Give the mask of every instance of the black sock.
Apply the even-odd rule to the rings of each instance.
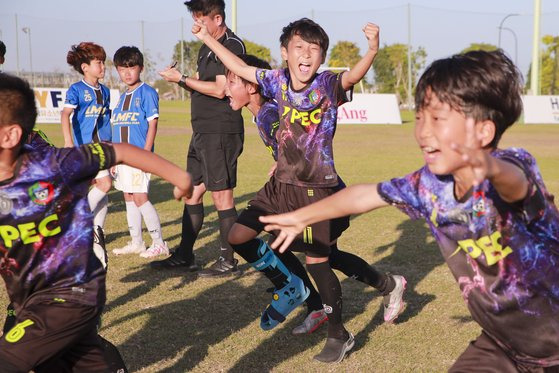
[[[324,305],[325,310],[328,315],[328,337],[337,339],[346,340],[349,335],[342,322],[342,294],[340,282],[330,267],[329,261],[324,263],[307,264],[307,269],[315,281]]]
[[[249,263],[255,263],[262,257],[259,252],[259,248],[263,241],[259,239],[253,239],[242,244],[236,245],[231,245],[235,252]],[[268,265],[260,270],[273,284],[276,289],[280,289],[287,285],[289,272],[288,274],[281,270],[281,266],[278,262],[278,265],[272,266]],[[280,261],[279,256],[276,260]],[[267,250],[271,250],[269,246]]]
[[[183,211],[181,240],[179,246],[175,252],[175,256],[176,254],[184,260],[190,260],[193,256],[193,246],[201,229],[204,218],[204,209],[203,204],[189,205],[185,204]]]
[[[234,253],[232,248],[228,241],[228,235],[231,228],[237,219],[237,213],[235,207],[225,210],[218,210],[219,226],[220,233],[221,251],[220,256],[224,258],[227,262],[232,263],[233,261]]]
[[[342,251],[336,248],[332,250],[329,259],[331,268],[341,271],[347,276],[357,279],[357,280],[375,288],[382,292],[386,286],[387,278],[386,274],[379,272],[360,257],[348,252]]]
[[[301,263],[294,253],[290,251],[287,251],[282,254],[277,253],[282,261],[290,271],[302,279],[306,287],[309,289],[310,293],[308,297],[305,302],[307,306],[307,314],[308,314],[314,311],[321,310],[323,307],[321,298],[310,279],[305,268]]]

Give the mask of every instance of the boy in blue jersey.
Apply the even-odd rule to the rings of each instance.
[[[34,93],[24,80],[5,74],[0,74],[0,227],[0,274],[5,281],[8,297],[15,310],[15,324],[0,338],[0,371],[5,372],[119,372],[124,372],[125,368],[115,356],[109,357],[105,342],[97,333],[99,318],[106,301],[104,257],[97,257],[92,249],[93,243],[92,215],[88,207],[87,195],[90,182],[100,170],[122,163],[144,168],[148,172],[155,172],[175,185],[174,196],[178,198],[191,195],[192,187],[190,176],[178,167],[151,153],[126,144],[93,143],[70,148],[59,148],[44,146],[34,148],[22,144],[32,131],[37,115]]]
[[[384,296],[384,316],[385,322],[393,322],[402,310],[405,304],[402,300],[402,295],[405,288],[405,279],[398,276],[380,273],[361,258],[353,254],[339,250],[335,244],[329,256],[329,262],[332,268],[342,271],[347,276],[358,280],[379,290]],[[280,124],[277,101],[273,100],[268,100],[262,96],[258,85],[248,82],[232,73],[227,71],[227,95],[230,100],[231,107],[236,110],[246,106],[253,115],[261,137],[266,147],[277,162],[278,144],[276,136]],[[297,258],[292,254],[291,250],[298,251],[292,248],[279,256],[289,269],[303,280],[310,292],[309,296],[306,301],[307,313],[304,322],[293,329],[293,334],[299,334],[312,333],[328,319],[323,307],[320,297]],[[240,59],[248,65],[263,69],[271,69],[269,64],[252,55],[239,55]],[[250,222],[251,213],[242,213],[237,222],[238,224],[233,226],[231,235],[235,235],[237,229],[244,229],[244,226],[250,227],[258,223]],[[275,163],[270,176],[274,175]],[[249,202],[249,206],[258,200]],[[341,179],[340,184],[345,185]],[[347,93],[351,95],[351,90]]]
[[[340,182],[334,166],[332,142],[337,122],[337,107],[347,100],[345,92],[362,79],[370,67],[378,51],[378,26],[369,23],[363,28],[369,47],[363,58],[348,72],[337,74],[327,71],[316,75],[320,65],[324,62],[329,42],[328,36],[320,26],[311,20],[305,18],[291,23],[284,28],[280,38],[282,58],[287,62],[287,68],[278,70],[258,69],[247,64],[211,39],[204,24],[196,21],[191,31],[208,46],[231,72],[248,81],[259,85],[263,96],[277,100],[281,126],[278,131],[278,165],[273,177],[259,193],[244,213],[246,218],[239,219],[237,229],[229,233],[229,241],[237,253],[258,269],[273,253],[267,245],[256,237],[263,227],[257,218],[263,215],[290,211],[331,195],[343,187]],[[324,362],[340,362],[354,345],[353,335],[346,330],[342,321],[342,297],[341,286],[329,263],[329,256],[336,244],[337,239],[349,224],[349,219],[345,218],[320,223],[307,227],[297,246],[302,245],[306,256],[307,269],[316,282],[328,319],[328,336],[325,346],[315,359]],[[278,289],[274,294],[274,300],[262,316],[261,325],[264,329],[270,329],[285,319],[285,315],[294,309],[283,304],[296,304],[284,294],[282,286],[289,275],[283,277],[275,274],[268,277]],[[399,284],[392,282],[397,278],[391,276],[389,286],[401,288],[400,299],[405,285],[403,278],[398,275]]]
[[[397,207],[412,218],[423,218],[429,226],[444,258],[459,285],[462,295],[473,318],[482,328],[482,334],[471,343],[450,369],[451,372],[480,371],[517,372],[559,372],[559,212],[545,186],[535,160],[526,150],[520,148],[498,149],[498,143],[504,131],[519,118],[522,110],[521,92],[522,86],[521,75],[510,59],[500,51],[487,52],[475,51],[436,61],[430,65],[419,80],[415,96],[416,112],[415,138],[424,156],[425,166],[406,176],[377,184],[355,185],[311,206],[284,215],[261,217],[262,221],[269,224],[265,230],[282,230],[273,246],[283,251],[302,228],[316,221],[365,212],[389,205]]]
[[[121,96],[112,114],[112,142],[117,143],[128,143],[146,150],[153,152],[159,114],[158,94],[154,89],[140,80],[140,75],[143,69],[143,56],[137,47],[125,46],[118,49],[114,56],[113,61],[122,82],[126,84],[127,90]],[[116,169],[115,188],[123,192],[126,205],[127,219],[131,240],[124,247],[112,250],[116,255],[136,253],[145,258],[169,254],[167,243],[162,240],[160,220],[156,210],[148,199],[150,175],[139,169],[120,164]],[[146,250],[142,237],[142,216],[152,240],[151,246]]]
[[[104,77],[106,53],[102,47],[94,43],[88,42],[83,42],[77,45],[73,45],[67,56],[67,63],[83,76],[82,80],[71,85],[67,91],[63,109],[61,115],[61,123],[65,147],[70,147],[97,142],[111,140],[110,112],[110,90],[98,81]],[[108,208],[108,199],[107,194],[112,184],[112,180],[107,170],[101,170],[97,176],[88,196],[90,208],[94,215],[94,223],[95,245],[98,250],[105,251],[103,228]],[[70,116],[73,114],[70,125]]]

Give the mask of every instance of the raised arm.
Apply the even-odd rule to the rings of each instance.
[[[177,188],[173,191],[175,198],[179,199],[183,197],[191,198],[193,187],[191,177],[186,171],[156,154],[147,151],[138,147],[124,143],[115,143],[113,146],[116,157],[116,162],[125,164],[159,176],[171,183]]]
[[[358,83],[366,74],[371,66],[379,48],[379,27],[372,23],[367,23],[363,29],[363,31],[368,41],[368,49],[365,54],[349,72],[342,74],[342,85],[345,91]]]
[[[378,194],[376,184],[361,184],[348,187],[320,201],[291,212],[285,214],[264,216],[260,217],[260,221],[267,224],[264,229],[267,231],[280,231],[276,239],[270,246],[275,249],[279,248],[280,252],[284,252],[299,233],[303,231],[307,226],[317,222],[349,215],[362,213],[389,205]]]
[[[209,34],[205,25],[199,21],[196,20],[192,28],[192,33],[207,45],[212,50],[225,66],[225,67],[236,75],[241,77],[253,83],[257,83],[256,76],[256,68],[248,65]]]

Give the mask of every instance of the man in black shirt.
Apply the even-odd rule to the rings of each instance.
[[[193,252],[194,243],[201,228],[204,216],[203,196],[206,191],[210,191],[219,216],[221,251],[218,260],[208,268],[199,272],[199,277],[220,277],[238,273],[237,261],[233,256],[233,251],[227,240],[228,233],[237,218],[233,197],[233,189],[236,185],[237,159],[243,150],[244,131],[241,110],[233,111],[225,97],[226,78],[224,65],[207,46],[203,45],[200,49],[197,63],[198,67],[196,77],[183,76],[176,68],[169,68],[159,73],[165,80],[178,83],[181,87],[192,92],[191,109],[193,134],[189,147],[187,159],[187,169],[192,175],[195,187],[192,198],[186,200],[182,221],[182,235],[180,245],[169,258],[151,263],[152,268],[172,268],[183,267],[191,271],[197,270]],[[223,0],[191,0],[184,3],[195,20],[203,22],[212,36],[235,54],[245,53],[245,45],[225,24],[225,4]]]

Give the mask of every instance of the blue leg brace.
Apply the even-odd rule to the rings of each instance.
[[[250,264],[258,271],[267,272],[267,269],[278,269],[286,278],[285,285],[280,289],[275,288],[272,301],[263,313],[261,317],[261,328],[264,330],[270,330],[286,319],[286,316],[306,300],[310,293],[309,289],[305,286],[301,278],[290,272],[268,245],[264,241],[260,241],[258,252],[260,259]]]

